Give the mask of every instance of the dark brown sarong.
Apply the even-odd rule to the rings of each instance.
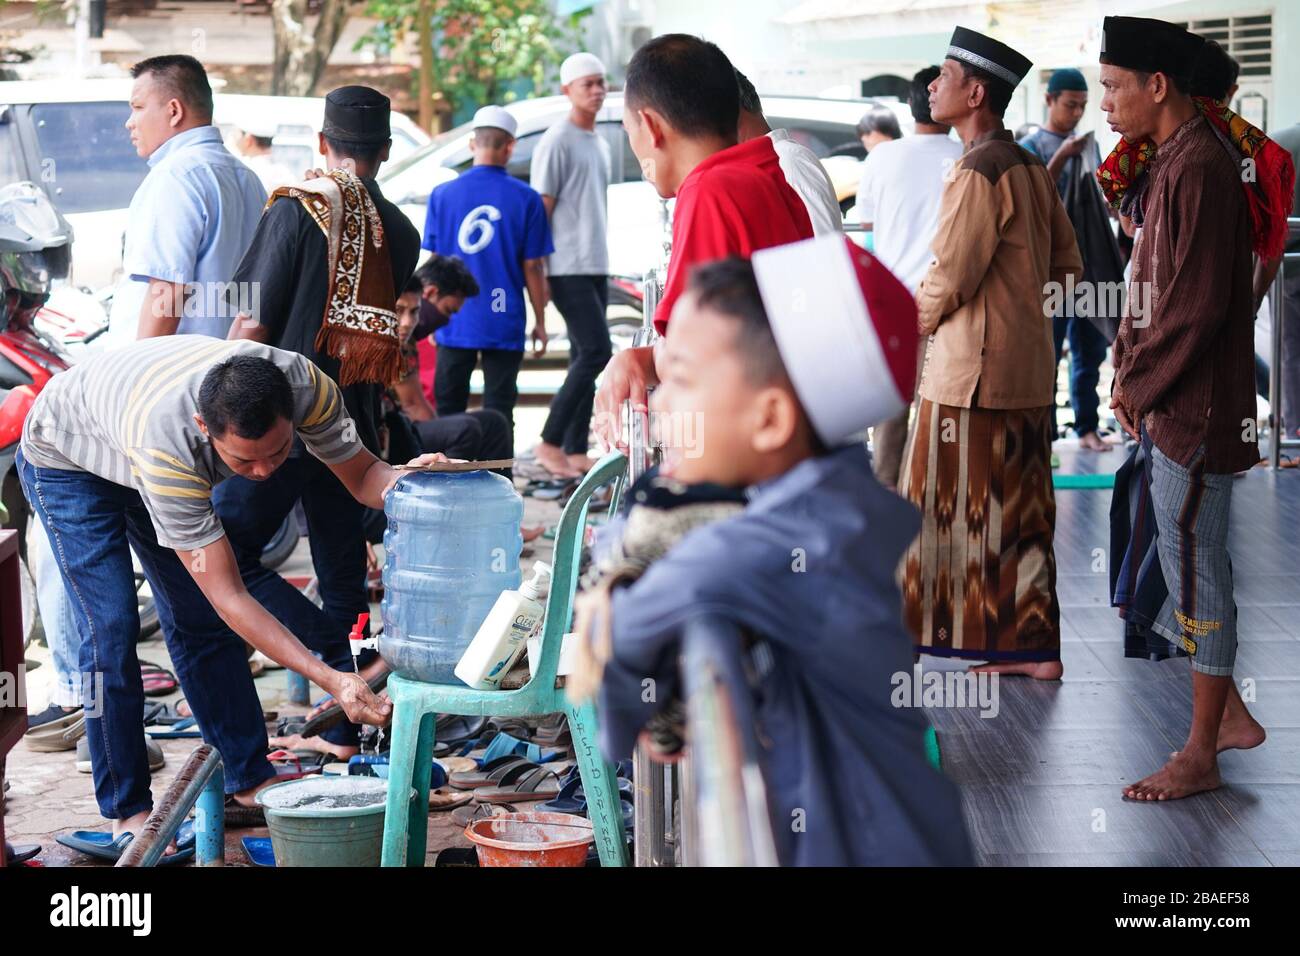
[[[921,399],[898,490],[922,511],[922,529],[903,560],[901,575],[905,621],[912,633],[919,653],[995,661],[1039,661],[1060,659],[1060,629],[1053,544],[1055,509],[1050,460],[1052,428],[1050,406],[1017,410],[952,407]]]

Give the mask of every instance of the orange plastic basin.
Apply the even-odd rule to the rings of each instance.
[[[589,847],[594,841],[593,827],[588,820],[571,814],[544,812],[515,812],[474,821],[465,830],[466,837],[476,845],[480,867],[580,867],[585,865]]]

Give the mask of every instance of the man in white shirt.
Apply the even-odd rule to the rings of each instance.
[[[765,135],[772,140],[785,179],[806,206],[815,236],[843,232],[843,218],[830,177],[813,151],[792,139],[786,129],[772,129],[764,116],[760,98],[753,85],[744,74],[735,70],[740,94],[740,111],[738,125],[738,142],[744,142]]]
[[[949,136],[950,126],[935,123],[930,115],[928,87],[940,71],[936,65],[921,70],[912,79],[908,104],[916,124],[914,136],[878,143],[868,154],[857,198],[858,219],[873,233],[875,255],[914,293],[932,261],[931,245],[938,225],[941,198],[946,176],[963,152],[961,144]],[[874,461],[878,480],[890,487],[896,487],[909,425],[910,408],[873,430]],[[923,365],[924,343],[918,354],[918,366]]]
[[[304,172],[292,170],[273,159],[273,140],[278,128],[275,123],[262,120],[249,120],[241,127],[240,136],[236,144],[241,159],[257,176],[268,195],[278,187],[295,183],[303,178]]]
[[[607,322],[608,289],[607,196],[611,171],[610,147],[597,128],[597,117],[603,107],[607,90],[605,67],[595,55],[581,51],[565,59],[560,68],[561,92],[571,101],[569,115],[545,131],[532,154],[530,185],[540,194],[548,216],[555,249],[548,259],[549,283],[553,302],[564,320],[570,343],[569,367],[563,384],[553,399],[535,454],[537,462],[557,477],[575,477],[586,473],[595,462],[588,456],[590,424],[596,380],[613,354]]]

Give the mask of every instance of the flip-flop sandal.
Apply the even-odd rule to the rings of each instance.
[[[179,688],[179,684],[174,674],[161,666],[148,662],[140,662],[141,676],[145,695],[150,697],[165,696],[174,692]]]
[[[546,763],[561,759],[566,755],[567,751],[557,749],[545,750],[537,744],[519,738],[510,733],[499,731],[486,748],[482,759],[486,762],[501,756],[512,755],[522,756],[534,763]]]
[[[14,866],[23,864],[39,855],[42,849],[40,844],[10,844],[6,842],[4,846],[6,857],[6,866]]]
[[[477,847],[448,847],[438,853],[435,859],[435,867],[455,868],[466,867],[479,867]]]
[[[246,807],[235,801],[233,794],[228,794],[225,799],[223,816],[226,826],[241,827],[258,827],[266,825],[265,815],[261,806]]]
[[[133,841],[135,834],[126,832],[115,838],[108,832],[82,830],[57,836],[57,842],[86,855],[103,860],[117,861]],[[178,829],[175,838],[177,849],[174,854],[166,854],[158,861],[158,865],[175,865],[186,862],[194,856],[196,844],[193,823],[187,820]]]
[[[443,714],[438,717],[435,726],[435,739],[433,757],[443,757],[452,755],[463,756],[481,742],[486,742],[486,735],[490,727],[489,719],[485,717],[470,717],[458,715]]]
[[[269,837],[259,837],[247,836],[242,838],[241,845],[250,862],[255,866],[264,867],[275,867],[276,864],[272,842]]]
[[[277,719],[274,732],[271,736],[281,737],[297,735],[301,736],[302,730],[306,723],[307,719],[305,715],[288,715]]]
[[[429,810],[434,812],[449,811],[473,802],[473,793],[469,791],[455,791],[444,787],[430,790],[428,804]]]
[[[446,770],[449,775],[453,773],[471,773],[479,769],[478,762],[469,757],[460,757],[449,756],[437,758],[437,762]]]
[[[151,725],[164,726],[173,726],[187,720],[194,720],[192,714],[180,714],[178,707],[179,703],[185,699],[183,698],[171,705],[165,702],[152,702],[146,701],[144,705],[144,723],[147,727]]]
[[[356,754],[348,760],[348,776],[369,776],[387,779],[389,774],[390,762],[388,754]],[[438,760],[432,760],[430,766],[430,791],[442,789],[448,785],[448,772]]]
[[[277,781],[285,781],[299,779],[309,775],[320,774],[325,761],[312,765],[304,766],[304,759],[299,752],[284,750],[273,750],[266,756],[276,770]],[[327,756],[318,754],[316,756]]]
[[[37,752],[57,752],[75,749],[78,741],[84,737],[86,731],[84,712],[79,711],[63,719],[45,724],[27,732],[24,737],[28,749]]]
[[[513,803],[528,802],[551,799],[557,795],[560,789],[559,778],[555,771],[535,764],[519,772],[509,776],[504,786],[496,787],[485,787],[474,790],[474,801],[481,803]]]
[[[151,739],[197,739],[202,737],[202,733],[197,727],[197,720],[193,717],[185,717],[170,725],[152,725],[145,728],[146,735]]]
[[[452,822],[459,826],[464,827],[477,820],[498,816],[508,813],[517,812],[514,806],[507,804],[476,804],[459,807],[451,812]]]
[[[514,766],[531,764],[525,758],[514,755],[506,755],[483,764],[480,770],[472,772],[461,772],[450,774],[449,784],[455,789],[470,790],[494,785],[500,783],[504,775]]]

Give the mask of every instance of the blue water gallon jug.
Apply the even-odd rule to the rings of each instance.
[[[383,627],[377,648],[389,667],[401,676],[426,682],[459,684],[452,671],[502,591],[519,588],[523,501],[507,478],[488,471],[464,472],[416,472],[403,476],[386,498]]]

